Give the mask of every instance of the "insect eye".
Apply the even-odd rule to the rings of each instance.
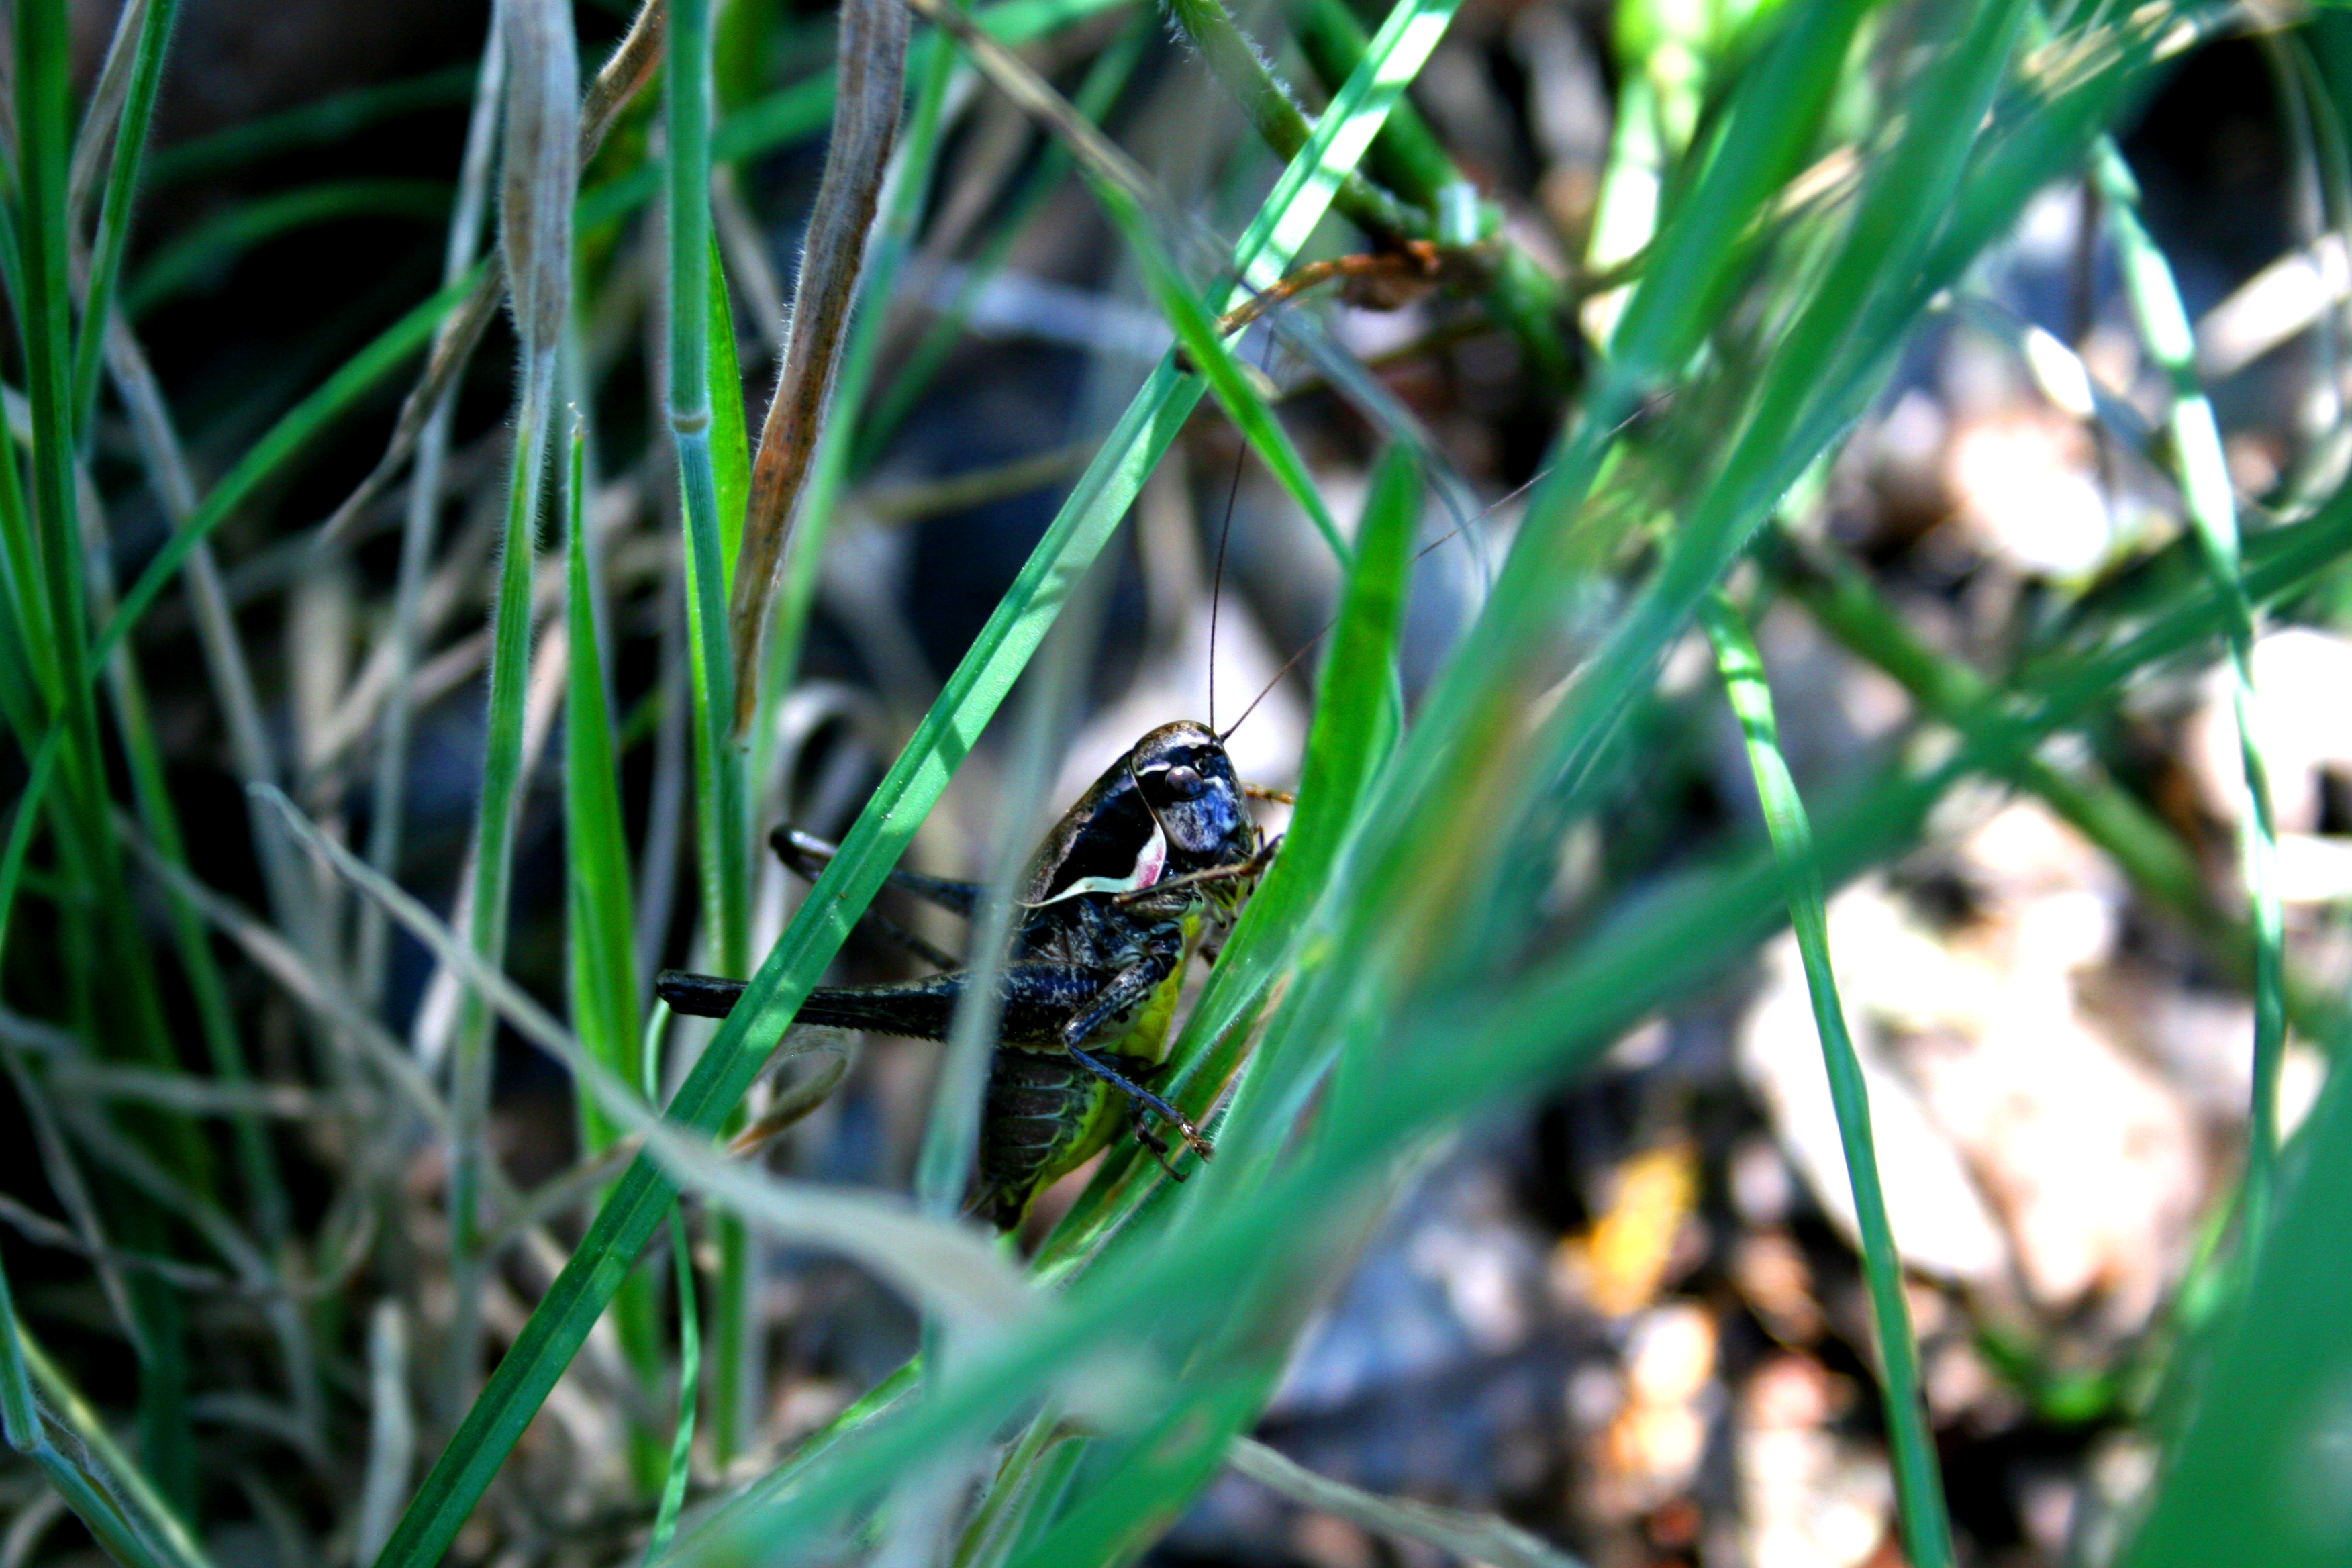
[[[1202,776],[1195,768],[1183,765],[1176,765],[1164,770],[1162,776],[1167,792],[1177,801],[1189,801],[1196,798],[1203,793],[1205,785]]]

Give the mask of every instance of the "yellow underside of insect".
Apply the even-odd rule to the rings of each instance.
[[[1184,916],[1184,959],[1151,994],[1125,1033],[1113,1037],[1099,1037],[1087,1044],[1089,1051],[1143,1059],[1158,1064],[1166,1060],[1173,1016],[1184,977],[1202,929],[1198,911]],[[1043,1166],[1032,1192],[1041,1192],[1106,1149],[1129,1122],[1126,1095],[1097,1079],[1091,1089],[1088,1109],[1077,1137]]]

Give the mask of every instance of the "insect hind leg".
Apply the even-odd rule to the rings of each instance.
[[[887,874],[888,884],[966,919],[973,914],[985,889],[979,883],[931,877],[895,868]],[[772,849],[788,868],[814,882],[839,851],[836,846],[781,824],[772,830],[768,839]]]
[[[1131,1115],[1139,1122],[1146,1109],[1176,1128],[1184,1143],[1205,1160],[1213,1153],[1213,1147],[1194,1124],[1167,1101],[1136,1083],[1107,1061],[1081,1048],[1072,1047],[1069,1054],[1082,1066],[1129,1098]],[[1164,1148],[1156,1136],[1147,1142],[1147,1147]]]

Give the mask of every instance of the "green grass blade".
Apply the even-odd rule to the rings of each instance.
[[[569,462],[565,626],[569,644],[564,724],[564,797],[572,1021],[583,1047],[627,1084],[641,1079],[640,981],[635,971],[631,887],[604,645],[597,620],[592,555],[582,521],[585,436],[575,426]],[[589,1152],[604,1149],[617,1133],[584,1094],[580,1100],[583,1146]]]
[[[665,170],[669,268],[667,411],[684,511],[699,880],[709,962],[721,974],[741,974],[750,965],[751,842],[745,752],[732,735],[736,694],[728,646],[727,604],[735,564],[729,536],[740,542],[740,516],[730,525],[720,510],[718,453],[714,451],[711,370],[734,363],[732,316],[722,272],[715,270],[709,195],[712,109],[710,7],[707,0],[682,0],[671,6],[668,63],[664,74],[668,146]],[[748,1355],[747,1236],[732,1215],[717,1222],[722,1261],[713,1307],[713,1432],[722,1465],[730,1457],[741,1422],[740,1393]],[[740,376],[722,401],[740,402]]]
[[[499,967],[506,943],[515,835],[521,805],[524,710],[531,659],[532,594],[541,497],[548,477],[555,409],[557,361],[570,301],[572,207],[577,178],[578,58],[564,0],[516,0],[499,12],[507,59],[501,157],[500,239],[519,340],[520,385],[501,557],[491,617],[488,706],[479,799],[466,899],[467,944],[486,966]],[[479,1228],[492,1069],[492,1019],[478,994],[466,991],[451,1048],[449,1216],[456,1306],[448,1352],[453,1405],[470,1396],[478,1371],[482,1270]]]
[[[664,75],[669,143],[666,174],[670,294],[668,416],[685,513],[689,647],[692,660],[698,842],[707,937],[719,972],[738,974],[748,965],[750,851],[741,758],[730,739],[734,694],[726,643],[726,601],[733,564],[725,548],[711,434],[710,342],[719,307],[714,307],[709,192],[711,105],[709,0],[684,0],[672,7],[669,65]],[[731,359],[731,315],[725,331]]]
[[[129,232],[131,204],[136,194],[155,99],[179,0],[148,0],[134,53],[130,81],[118,125],[89,267],[81,328],[74,349],[73,394],[77,433],[86,437],[96,399],[105,329],[111,311],[114,289]]]
[[[2254,1029],[2243,1235],[2249,1257],[2263,1244],[2277,1181],[2278,1082],[2285,1042],[2283,912],[2276,883],[2276,830],[2265,764],[2254,730],[2252,662],[2255,621],[2243,583],[2234,495],[2216,418],[2198,378],[2195,338],[2169,265],[2138,218],[2137,186],[2112,140],[2101,139],[2093,164],[2143,347],[2169,384],[2166,426],[2185,510],[2211,581],[2229,612],[2226,639],[2245,797],[2237,827],[2238,849],[2253,941]]]
[[[720,559],[725,568],[726,585],[731,589],[732,574],[739,551],[750,482],[750,453],[733,313],[722,257],[713,237],[709,258],[708,338],[712,426],[712,458]]]
[[[668,1216],[679,1322],[678,1412],[657,1512],[644,1560],[649,1567],[662,1556],[675,1534],[689,1475],[700,1355],[693,1264],[688,1232],[675,1203]]]
[[[1948,1568],[1953,1562],[1949,1525],[1921,1390],[1916,1345],[1903,1289],[1902,1263],[1895,1245],[1875,1157],[1866,1085],[1843,1013],[1830,948],[1821,873],[1808,816],[1780,750],[1772,695],[1752,638],[1737,608],[1719,594],[1704,602],[1700,613],[1730,702],[1739,721],[1758,796],[1786,887],[1790,919],[1802,960],[1853,1196],[1874,1324],[1906,1561],[1922,1568]]]
[[[1092,185],[1099,202],[1141,262],[1150,291],[1189,355],[1250,446],[1343,563],[1350,552],[1302,458],[1280,421],[1249,377],[1192,289],[1179,274],[1139,209],[1126,193],[1098,181]]]
[[[1381,1497],[1316,1474],[1266,1446],[1241,1437],[1232,1445],[1227,1458],[1233,1468],[1280,1495],[1399,1542],[1436,1548],[1461,1560],[1488,1564],[1493,1568],[1580,1568],[1574,1559],[1495,1515],[1474,1514],[1406,1500]]]
[[[2199,1404],[2169,1454],[2131,1545],[2120,1557],[2127,1568],[2184,1568],[2228,1562],[2235,1568],[2293,1568],[2343,1560],[2346,1542],[2342,1464],[2346,1391],[2352,1386],[2352,1300],[2343,1289],[2343,1217],[2352,1211],[2352,1084],[2339,1071],[2332,1075],[2298,1142],[2295,1175],[2281,1186],[2273,1226],[2251,1269],[2257,1288],[2238,1293],[2234,1309],[2199,1369]]]
[[[16,1313],[5,1268],[0,1266],[0,1421],[10,1447],[37,1464],[60,1498],[109,1554],[127,1568],[207,1568],[206,1560],[181,1523],[145,1489],[124,1495],[120,1481],[130,1472],[119,1451],[105,1445],[116,1465],[116,1475],[91,1474],[61,1454],[47,1437],[33,1387],[33,1369],[54,1372],[39,1361]],[[87,1448],[89,1436],[103,1436],[93,1425],[92,1432],[75,1431]],[[135,1503],[146,1502],[158,1511],[143,1513],[134,1508]],[[77,1398],[74,1412],[86,1415]]]

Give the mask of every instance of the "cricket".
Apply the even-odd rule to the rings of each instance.
[[[984,1100],[974,1190],[968,1207],[1006,1230],[1017,1227],[1039,1193],[1110,1145],[1123,1125],[1180,1181],[1163,1127],[1205,1160],[1213,1148],[1199,1128],[1149,1086],[1166,1066],[1173,1013],[1189,961],[1214,951],[1280,843],[1264,838],[1219,732],[1200,722],[1181,720],[1152,730],[1102,773],[1044,837],[1023,880],[1013,952],[1001,973],[999,1032]],[[897,984],[814,990],[794,1021],[944,1042],[972,974],[960,967]],[[745,988],[741,981],[670,969],[656,976],[656,992],[678,1014],[724,1017]],[[983,895],[980,885],[894,871],[891,885],[969,919]],[[833,854],[832,846],[779,826],[770,842],[791,868],[813,878]]]

